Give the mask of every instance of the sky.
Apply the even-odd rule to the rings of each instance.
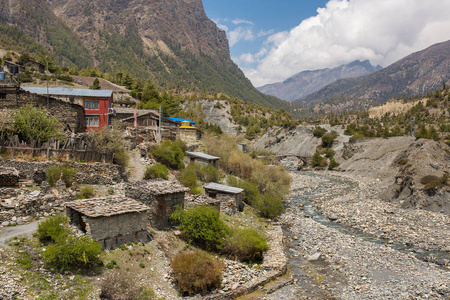
[[[450,0],[295,0],[203,0],[203,4],[208,17],[227,33],[232,58],[256,87],[271,83],[282,81],[302,71],[331,68],[358,60],[369,60],[374,66],[379,65],[385,67],[414,52],[422,50],[436,43],[450,40]]]

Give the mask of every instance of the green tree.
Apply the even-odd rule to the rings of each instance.
[[[101,88],[99,80],[96,76],[95,78],[92,85],[88,88],[90,89],[99,90]]]
[[[14,131],[22,136],[25,140],[40,140],[41,142],[45,142],[51,138],[62,138],[63,136],[62,126],[56,118],[52,116],[48,116],[46,112],[42,109],[28,105],[18,109],[18,110],[14,112]]]

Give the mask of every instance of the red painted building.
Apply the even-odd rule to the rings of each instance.
[[[66,99],[67,101],[81,105],[84,109],[84,131],[98,130],[111,124],[111,120],[110,118],[113,99],[113,91],[109,90],[74,89],[64,88],[48,88],[48,93],[46,87],[23,87],[21,88],[32,93],[44,95],[48,94],[50,96],[58,98]]]

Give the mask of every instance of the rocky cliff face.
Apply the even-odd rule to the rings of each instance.
[[[381,66],[373,67],[368,60],[362,62],[358,60],[351,63],[339,66],[331,69],[329,68],[311,71],[304,71],[297,74],[280,83],[269,84],[258,88],[258,90],[266,94],[274,96],[288,101],[292,101],[308,95],[315,92],[329,84],[343,78],[358,77],[380,70]]]
[[[132,29],[142,39],[144,51],[149,54],[155,54],[160,52],[174,56],[168,44],[198,55],[202,52],[211,57],[218,59],[229,58],[228,42],[224,31],[220,29],[207,17],[201,0],[166,0],[162,1],[154,0],[111,0],[103,1],[81,0],[46,0],[56,15],[73,29],[81,38],[84,45],[93,51],[97,51],[97,42],[102,39],[102,31],[117,34],[127,34],[127,30]]]

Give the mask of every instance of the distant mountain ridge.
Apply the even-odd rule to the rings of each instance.
[[[42,45],[55,56],[57,61],[70,67],[75,66],[80,68],[97,66],[103,72],[127,71],[136,77],[145,79],[150,78],[159,85],[178,89],[203,90],[210,92],[224,92],[230,96],[273,108],[290,110],[294,105],[273,97],[265,95],[256,90],[243,73],[231,59],[226,33],[207,17],[201,0],[5,0],[0,0],[0,48],[13,50],[20,49],[46,57],[47,53],[38,46]]]
[[[394,97],[419,95],[423,95],[428,92],[432,92],[442,87],[442,81],[450,82],[450,41],[435,44],[421,51],[413,53],[381,70],[361,77],[341,79],[325,87],[314,93],[299,99],[293,102],[315,109],[314,111],[323,113],[332,112],[340,112],[346,110],[366,110],[374,104],[383,103]]]
[[[343,78],[356,77],[362,76],[382,69],[380,65],[373,67],[368,60],[362,61],[357,60],[348,64],[344,64],[334,68],[328,68],[324,69],[303,71],[289,78],[282,82],[272,84],[268,84],[257,88],[260,92],[277,97],[284,100],[293,101],[313,93],[319,90],[329,84]]]

